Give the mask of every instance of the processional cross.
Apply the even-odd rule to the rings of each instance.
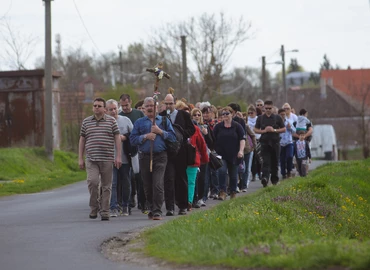
[[[159,84],[163,77],[170,79],[170,75],[167,73],[163,71],[163,63],[159,62],[157,65],[152,68],[147,68],[146,71],[147,71],[154,74],[156,79],[154,86],[154,91],[153,95],[154,103],[154,118],[152,124],[153,125],[155,125],[156,113],[156,109],[157,105],[158,97],[160,94],[159,90],[158,92]],[[150,172],[152,172],[153,159],[153,155],[154,141],[151,141],[150,150]]]

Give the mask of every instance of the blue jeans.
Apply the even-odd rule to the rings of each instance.
[[[285,176],[286,174],[291,172],[293,168],[292,166],[293,162],[294,146],[293,144],[289,144],[285,146],[280,146],[280,167],[282,176]]]
[[[243,174],[242,175],[242,182],[241,189],[244,189],[248,188],[250,182],[251,176],[251,169],[253,158],[253,151],[249,152],[251,153],[245,154],[244,153],[245,170]]]
[[[238,165],[236,165],[223,159],[223,165],[219,170],[219,185],[220,191],[228,192],[227,191],[227,172],[229,176],[229,188],[231,193],[236,193],[237,187],[237,183]]]
[[[123,207],[128,207],[130,199],[131,189],[130,165],[128,164],[122,164],[122,165],[118,170],[115,166],[113,168],[112,191],[110,203],[110,210],[117,209],[118,204],[117,199],[117,192],[121,192],[121,191],[117,191],[117,183],[119,180],[122,184],[122,201],[121,203]]]

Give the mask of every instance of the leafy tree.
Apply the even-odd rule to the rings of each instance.
[[[320,73],[323,70],[330,70],[334,69],[330,62],[330,61],[326,54],[324,54],[323,58],[323,62],[324,63],[320,64]]]
[[[162,60],[169,66],[171,71],[177,78],[181,78],[182,74],[181,65],[181,36],[186,36],[188,57],[189,61],[188,69],[191,85],[196,86],[192,90],[191,96],[198,100],[202,100],[213,97],[214,91],[219,91],[224,81],[225,71],[225,67],[236,47],[248,39],[251,25],[246,23],[242,17],[238,20],[227,19],[223,13],[218,15],[206,13],[196,18],[192,17],[187,21],[176,24],[169,24],[155,32],[154,36],[148,46],[157,52],[158,59]],[[181,80],[174,82],[181,87]],[[186,89],[181,89],[183,96]]]
[[[293,58],[292,57],[290,64],[289,64],[287,72],[288,74],[292,72],[300,72],[304,71],[303,67],[299,65],[297,59]]]

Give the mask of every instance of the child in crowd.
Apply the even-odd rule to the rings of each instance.
[[[308,164],[311,163],[311,154],[309,146],[309,144],[305,139],[305,135],[306,131],[302,130],[298,131],[297,132],[300,138],[294,144],[294,154],[296,158],[297,165],[297,169],[301,177],[306,177],[307,173]]]
[[[307,118],[308,114],[308,113],[305,109],[301,109],[299,113],[299,114],[297,121],[296,128],[297,133],[299,131],[307,131],[307,125],[311,124],[310,120]]]

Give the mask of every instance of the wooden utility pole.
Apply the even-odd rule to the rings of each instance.
[[[266,66],[266,63],[265,56],[262,56],[262,95],[263,97],[266,93],[266,68],[265,70]]]
[[[186,36],[181,36],[181,40],[182,58],[182,79],[183,79],[182,86],[184,92],[187,91],[187,101],[190,102],[190,93],[188,85],[187,65],[186,48]]]
[[[53,151],[53,115],[52,106],[53,102],[52,85],[52,58],[51,35],[51,0],[43,0],[45,3],[45,73],[44,71],[45,88],[44,103],[45,101],[44,110],[44,138],[45,150],[48,157],[52,162],[54,160]]]
[[[123,84],[123,66],[122,51],[122,46],[118,46],[119,50],[119,59],[120,75],[120,82],[122,86]]]
[[[285,101],[283,102],[288,102],[287,95],[286,81],[285,66],[285,54],[284,45],[281,45],[281,52],[280,52],[282,59],[282,77],[283,83],[284,97]]]

